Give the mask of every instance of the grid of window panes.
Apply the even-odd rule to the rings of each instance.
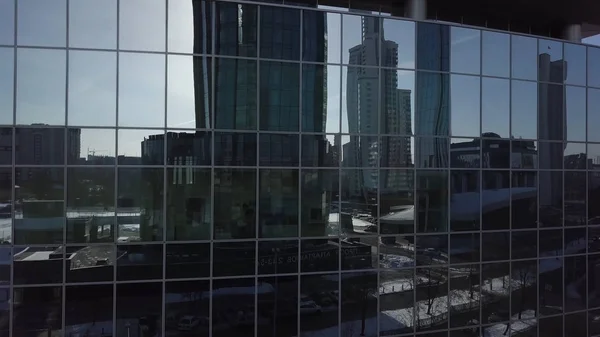
[[[378,13],[327,7],[189,0],[0,0],[0,336],[261,336],[479,336],[600,336],[600,134],[594,128],[600,124],[600,49],[542,38],[426,22],[417,23]]]

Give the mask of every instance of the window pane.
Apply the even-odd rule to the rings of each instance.
[[[429,23],[425,23],[419,22],[417,25],[417,69],[436,71],[449,71],[450,55],[450,27],[448,26]]]
[[[213,265],[213,276],[230,276],[255,275],[256,259],[256,241],[247,241],[245,242],[219,242],[213,244]]]
[[[318,132],[322,133],[327,132],[339,132],[340,126],[340,91],[341,69],[339,66],[332,66],[305,64],[302,68],[302,113],[302,131],[307,132]]]
[[[451,27],[451,71],[453,72],[473,74],[479,74],[481,65],[481,33],[479,30],[456,27]]]
[[[197,169],[186,166],[167,168],[167,240],[191,240],[210,239],[211,211],[212,213],[211,201],[212,197],[211,192],[211,173],[210,169]]]
[[[13,106],[14,98],[13,100],[14,88],[14,48],[0,48],[0,124],[13,124]],[[2,31],[1,27],[0,31]]]
[[[538,135],[539,139],[548,140],[562,141],[566,139],[566,135],[564,133],[568,130],[565,126],[565,88],[561,85],[545,83],[538,83]]]
[[[537,125],[538,127],[538,95],[537,97],[538,89],[536,83],[532,82],[516,81],[512,81],[511,90],[511,116],[512,137],[528,139],[536,139],[538,134]]]
[[[216,2],[215,8],[216,12],[216,31],[218,35],[215,44],[215,54],[252,57],[256,57],[257,49],[258,8],[256,5],[220,2]],[[195,7],[201,4],[197,2],[192,5]],[[263,25],[268,23],[263,21]],[[199,33],[199,29],[195,30]]]
[[[66,15],[67,9],[66,0],[18,0],[17,12],[18,32],[17,41],[18,45],[35,46],[60,47],[66,47],[66,29],[67,19]]]
[[[140,245],[117,245],[117,256],[121,256],[117,261],[117,281],[138,280],[157,279],[161,279],[163,275],[163,245],[159,244],[151,245],[152,244]],[[119,237],[118,242],[123,242]]]
[[[600,142],[600,134],[596,129],[595,125],[600,125],[600,90],[589,88],[587,91],[587,140],[590,142]]]
[[[301,42],[300,37],[301,11],[297,9],[278,7],[260,6],[260,57],[274,59],[299,60],[300,56],[300,48]]]
[[[315,237],[338,236],[339,232],[340,215],[339,194],[340,183],[338,170],[302,170],[301,175],[301,201],[300,205],[301,211],[301,229],[303,237]]]
[[[71,282],[75,283],[111,281],[114,279],[114,267],[116,254],[114,245],[72,246],[67,247],[65,254],[72,262],[67,271],[66,278],[66,282]]]
[[[66,287],[65,307],[71,310],[65,310],[65,333],[67,336],[79,333],[81,326],[85,326],[90,335],[99,335],[103,333],[110,333],[113,329],[113,303],[114,297],[112,284],[106,285],[78,286]]]
[[[62,291],[61,287],[29,287],[27,288],[15,288],[13,294],[13,302],[22,303],[18,306],[20,312],[28,312],[35,313],[36,317],[46,317],[46,319],[32,319],[30,315],[13,315],[12,334],[15,336],[27,336],[38,335],[41,333],[52,336],[62,336]],[[23,299],[31,299],[26,301]]]
[[[118,140],[118,165],[163,165],[164,161],[164,131],[160,130],[138,130],[120,129],[117,134]]]
[[[270,131],[299,131],[299,113],[300,69],[299,64],[262,61],[260,65],[260,129]]]
[[[0,0],[0,44],[10,45],[14,45],[14,29],[15,7],[15,0]]]
[[[577,87],[567,86],[565,90],[566,96],[565,100],[566,108],[566,118],[567,128],[565,138],[570,141],[586,141],[586,92],[585,88]]]
[[[342,111],[341,129],[343,133],[367,133],[374,134],[378,132],[379,128],[379,111],[380,105],[377,97],[380,88],[379,69],[375,68],[357,67],[342,67]]]
[[[168,165],[193,165],[198,166],[211,165],[212,141],[212,133],[207,131],[187,132],[175,132],[171,131],[166,134],[167,142],[167,150],[166,152]],[[164,143],[160,134],[156,136],[150,136],[150,139],[144,141],[143,145],[145,149],[151,157],[156,158],[153,162],[158,163],[159,156],[162,156]]]
[[[518,35],[511,35],[511,51],[512,69],[511,73],[513,78],[533,80],[537,80],[537,58],[538,52],[537,39]]]
[[[510,83],[508,80],[489,78],[482,78],[482,133],[487,134],[486,137],[491,137],[496,135],[503,138],[509,138],[510,116]]]
[[[168,49],[170,52],[194,54],[207,54],[212,52],[213,21],[213,10],[212,1],[198,0],[193,1],[181,0],[170,0],[168,3]]]
[[[511,35],[488,31],[482,31],[482,74],[489,76],[509,77],[510,71],[509,72],[510,56],[510,36]]]
[[[587,50],[588,51],[587,58],[588,62],[587,67],[588,76],[587,82],[588,86],[596,87],[600,87],[600,48],[592,47],[588,47]]]
[[[219,129],[230,129],[255,130],[257,126],[257,75],[258,71],[257,66],[257,62],[253,60],[229,59],[220,58],[216,60],[215,67],[215,84],[214,88],[215,104],[215,127]]]
[[[194,330],[194,336],[209,336],[210,297],[206,295],[210,294],[210,283],[207,279],[202,281],[171,282],[165,283],[165,332],[170,336],[185,336],[184,330],[189,327]],[[178,314],[182,308],[193,308],[195,316],[190,316]]]
[[[165,56],[156,54],[126,53],[121,53],[119,60],[119,91],[118,102],[119,106],[118,125],[123,126],[148,127],[164,127],[165,123]]]
[[[162,331],[161,323],[162,319],[162,302],[163,284],[158,282],[152,283],[142,283],[118,284],[116,291],[116,336],[127,336],[136,337],[138,331],[144,331],[150,336],[154,336],[158,334]],[[131,318],[136,316],[136,320]]]
[[[58,246],[42,246],[30,247],[26,246],[18,247],[13,248],[13,279],[14,285],[49,284],[63,283],[63,265],[62,261],[63,252],[63,248]],[[44,273],[40,273],[39,264],[44,265],[44,261],[47,266],[51,266],[54,268],[46,267]],[[46,301],[49,299],[43,297]]]
[[[119,3],[119,48],[125,50],[156,51],[164,51],[166,42],[165,30],[166,6],[164,0],[127,0]]]
[[[68,164],[73,165],[114,165],[115,161],[115,149],[116,133],[114,129],[89,129],[69,128],[67,137],[69,143]]]
[[[260,236],[269,238],[278,237],[298,237],[298,205],[299,201],[298,180],[298,170],[284,170],[260,170],[259,210]]]
[[[69,51],[69,99],[68,124],[80,126],[116,126],[116,95],[117,57],[116,53],[105,52]]]
[[[303,57],[304,61],[324,63],[340,63],[341,47],[341,15],[336,13],[328,13],[324,11],[313,11],[305,10],[303,13],[303,39],[302,43]]]
[[[569,84],[578,85],[586,85],[586,67],[587,63],[586,52],[586,47],[581,45],[569,44],[564,44],[564,60],[567,65],[565,68],[566,75],[566,79],[565,83]]]
[[[210,243],[194,243],[190,244],[166,244],[166,273],[165,277],[168,279],[187,278],[208,277],[210,273],[211,254],[210,249]]]
[[[17,53],[17,113],[16,124],[29,124],[40,123],[56,125],[65,125],[66,61],[66,52],[59,50],[25,49],[19,49]]]
[[[448,172],[437,170],[417,170],[416,175],[416,198],[417,196],[415,214],[417,220],[417,232],[443,232],[448,230]]]
[[[243,238],[252,238],[256,237],[256,185],[257,183],[256,170],[248,169],[215,169],[214,184],[214,239]]]
[[[449,136],[450,108],[449,96],[450,88],[449,74],[417,72],[416,93],[415,132],[416,135],[439,136]]]
[[[451,97],[450,97],[452,117],[451,123],[452,129],[451,136],[464,136],[479,137],[481,133],[480,130],[480,77],[456,75],[451,75]]]
[[[385,67],[415,69],[415,23],[411,21],[398,20],[384,17],[383,22],[382,44],[382,55],[383,59],[381,65]]]
[[[117,35],[117,0],[107,0],[103,1],[87,0],[69,1],[69,47],[108,49],[116,49]]]

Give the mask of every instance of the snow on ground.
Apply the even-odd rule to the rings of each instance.
[[[402,255],[388,254],[381,254],[382,257],[380,261],[380,266],[383,268],[398,268],[413,267],[415,264],[414,259],[410,257]]]
[[[511,319],[512,323],[510,323],[510,333],[503,334],[506,330],[508,323],[501,323],[491,326],[483,328],[483,337],[502,337],[507,336],[514,335],[518,333],[526,331],[530,329],[535,329],[537,324],[537,320],[535,317],[535,312],[532,310],[525,310],[521,316],[521,320],[518,319],[518,314],[512,316]]]
[[[96,322],[92,324],[84,324],[68,326],[65,326],[66,334],[71,337],[81,337],[89,335],[100,336],[104,333],[108,336],[112,336],[112,330],[113,326],[112,321],[104,321],[102,322]]]
[[[414,282],[412,278],[410,279],[399,279],[391,281],[382,282],[380,289],[380,294],[384,294],[395,293],[413,289]],[[417,284],[426,283],[428,280],[428,278],[420,276],[417,276]]]
[[[481,289],[482,292],[497,295],[509,295],[509,277],[507,274],[506,276],[490,279],[484,280]],[[491,289],[489,288],[491,283]]]

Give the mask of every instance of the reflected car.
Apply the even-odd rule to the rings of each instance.
[[[188,315],[183,317],[179,320],[178,327],[178,329],[182,331],[191,331],[195,329],[201,322],[200,318],[199,318],[195,316]],[[203,319],[206,320],[206,318]]]
[[[306,315],[316,314],[320,314],[322,313],[322,309],[315,301],[309,300],[311,301],[305,301],[300,303],[300,313]]]

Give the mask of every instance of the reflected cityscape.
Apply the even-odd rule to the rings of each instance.
[[[0,336],[54,337],[259,336],[263,337],[444,336],[600,336],[600,220],[600,192],[600,142],[590,124],[600,116],[600,88],[591,87],[587,68],[598,49],[568,42],[467,28],[440,22],[409,21],[365,9],[204,1],[133,1],[128,5],[87,1],[69,5],[69,12],[47,14],[64,20],[74,36],[62,42],[54,25],[43,40],[44,24],[29,23],[10,45],[0,40],[0,63],[16,64],[7,82],[0,77],[0,101],[9,90],[12,104],[0,107],[0,112],[15,116],[0,128]],[[20,1],[15,16],[26,23],[42,14]],[[100,23],[82,22],[95,13],[107,20]],[[137,16],[136,6],[147,11],[147,18]]]

